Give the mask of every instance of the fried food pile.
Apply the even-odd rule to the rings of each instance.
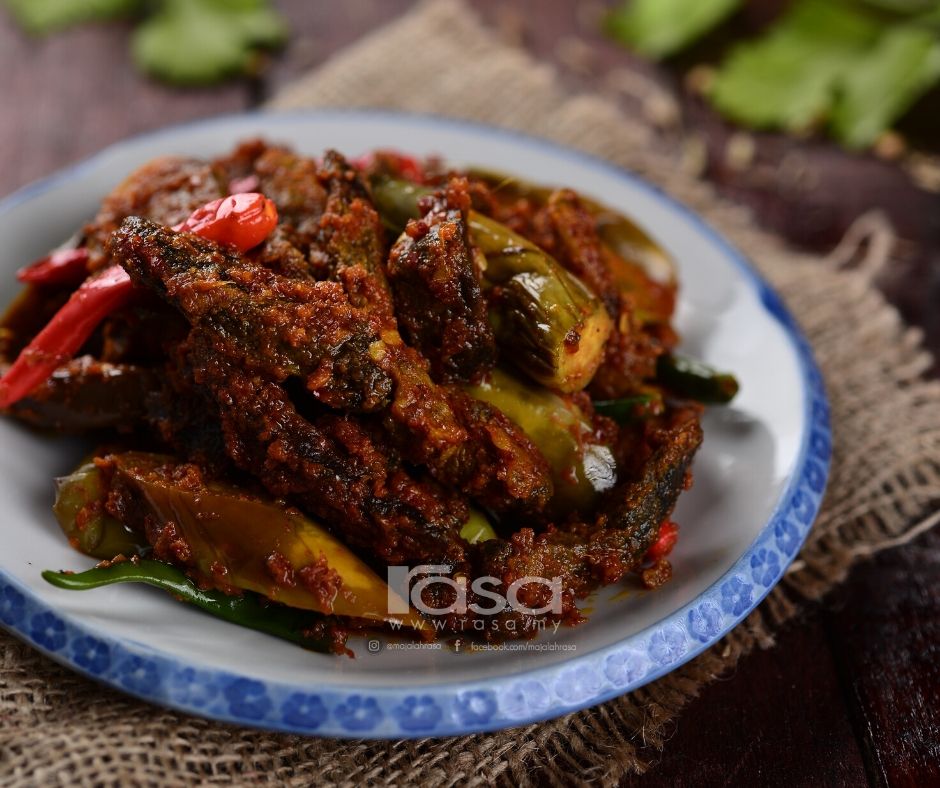
[[[350,163],[334,150],[317,160],[258,139],[213,162],[167,156],[137,170],[107,197],[69,254],[80,260],[48,277],[55,254],[20,277],[31,283],[1,324],[0,354],[7,365],[37,342],[42,327],[74,307],[76,290],[111,272],[126,290],[76,352],[55,357],[55,371],[15,402],[6,387],[9,414],[36,426],[109,435],[107,445],[60,485],[55,514],[75,547],[103,560],[94,583],[172,576],[218,595],[259,595],[263,603],[313,612],[303,636],[340,651],[345,630],[394,624],[420,630],[430,617],[439,636],[464,634],[496,639],[531,636],[547,621],[580,622],[577,599],[632,575],[651,588],[668,580],[676,527],[669,519],[701,440],[702,402],[727,402],[737,389],[733,379],[689,363],[673,354],[678,338],[670,325],[677,287],[668,256],[627,218],[569,189],[548,189],[484,171],[462,170],[381,151]],[[221,214],[220,200],[250,192],[264,200],[263,241],[208,230],[192,217]],[[396,615],[386,608],[394,593],[382,580],[390,566],[429,566],[452,583],[431,582]],[[515,604],[492,609],[472,581],[483,578],[507,587],[526,578],[557,579],[558,585],[534,582],[519,586]]]

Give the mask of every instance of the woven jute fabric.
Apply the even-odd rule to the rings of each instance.
[[[663,744],[667,726],[705,683],[730,670],[750,649],[772,645],[774,632],[808,600],[816,599],[845,577],[852,562],[930,527],[940,496],[940,384],[922,378],[930,363],[917,331],[907,328],[871,283],[876,271],[891,261],[891,230],[877,213],[861,217],[838,248],[825,259],[795,252],[756,227],[746,211],[726,203],[678,164],[680,141],[664,142],[651,125],[598,96],[568,95],[552,69],[501,43],[456,1],[435,0],[361,42],[275,98],[274,107],[375,106],[456,116],[531,132],[596,155],[643,176],[692,207],[736,244],[778,289],[810,339],[825,378],[832,407],[834,459],[824,507],[799,558],[758,610],[714,648],[662,679],[630,695],[557,720],[493,734],[409,742],[338,741],[270,734],[218,724],[148,706],[71,674],[2,634],[0,643],[0,784],[134,785],[235,784],[449,785],[570,783],[590,780],[613,785],[624,773],[644,771]]]

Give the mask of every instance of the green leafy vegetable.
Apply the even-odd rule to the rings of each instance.
[[[931,10],[926,12],[914,20],[920,25],[926,28],[940,32],[940,5],[938,5]]]
[[[831,121],[833,133],[848,147],[863,147],[871,144],[884,129],[890,126],[893,119],[903,114],[940,76],[940,40],[928,30],[911,26],[888,29],[880,38],[875,48],[850,71],[843,76],[839,97],[834,106]]]
[[[282,18],[272,8],[269,0],[110,0],[0,0],[24,29],[33,34],[42,35],[74,24],[149,13],[136,29],[132,41],[132,53],[137,66],[152,76],[166,81],[185,85],[208,84],[232,75],[249,73],[256,67],[258,50],[280,46],[287,38],[287,28]]]
[[[249,72],[258,49],[278,46],[286,39],[286,28],[281,18],[269,6],[266,0],[163,0],[160,10],[141,25],[135,33],[132,45],[133,59],[141,69],[156,77],[180,84],[205,84],[233,74]]]
[[[812,128],[825,128],[846,147],[859,148],[870,145],[940,79],[940,4],[935,0],[796,0],[763,36],[734,44],[717,67],[707,93],[714,106],[727,117],[747,127],[797,132]],[[611,36],[651,57],[666,57],[687,46],[727,17],[739,4],[730,0],[634,0],[619,7],[606,21]]]
[[[863,3],[869,6],[883,10],[899,14],[917,14],[926,12],[936,7],[936,0],[862,0]]]
[[[830,0],[799,0],[763,39],[737,45],[718,72],[709,98],[723,114],[734,120],[756,128],[781,128],[791,131],[803,130],[823,118],[831,105],[839,79],[861,61],[878,36],[878,25],[872,18]]]
[[[672,55],[715,27],[741,5],[741,0],[639,0],[626,0],[607,17],[606,26],[611,36],[646,56],[656,58]]]
[[[43,35],[79,23],[91,21],[107,20],[130,15],[139,10],[142,0],[2,0],[19,24],[28,32],[35,35]]]

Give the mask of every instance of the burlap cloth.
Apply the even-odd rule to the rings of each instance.
[[[832,473],[823,509],[798,560],[758,610],[714,648],[652,685],[601,706],[553,721],[495,734],[408,742],[336,741],[270,734],[218,724],[145,705],[66,671],[0,633],[0,784],[15,786],[52,783],[111,785],[208,783],[451,784],[571,782],[591,778],[609,785],[625,773],[643,771],[662,746],[665,728],[705,683],[730,670],[744,653],[773,644],[773,632],[808,600],[816,599],[844,578],[852,562],[932,526],[940,492],[940,382],[922,380],[930,361],[915,330],[907,328],[871,283],[876,271],[890,261],[893,234],[878,214],[861,217],[838,248],[825,259],[798,253],[756,228],[746,212],[727,203],[677,164],[680,139],[666,145],[649,125],[599,97],[566,95],[551,69],[502,44],[455,1],[445,0],[426,4],[347,51],[276,97],[274,107],[377,106],[450,115],[529,131],[584,150],[639,173],[694,208],[735,243],[781,292],[813,344],[831,399],[835,437]]]

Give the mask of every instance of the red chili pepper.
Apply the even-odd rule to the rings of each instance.
[[[82,248],[56,250],[17,272],[17,278],[20,282],[42,285],[78,285],[87,275],[87,264],[89,257],[88,249]]]
[[[0,381],[0,407],[7,408],[25,396],[48,378],[56,368],[73,356],[92,333],[102,319],[127,302],[132,292],[132,284],[129,275],[118,265],[113,265],[100,273],[86,279],[52,319],[20,354]]]
[[[645,557],[647,561],[655,563],[669,555],[677,543],[679,529],[677,524],[667,520],[661,526],[657,540],[648,551]]]
[[[234,246],[240,251],[246,251],[260,244],[274,229],[277,223],[277,209],[273,202],[260,193],[250,192],[230,195],[208,203],[195,211],[188,219],[173,228],[174,230],[190,232],[218,243]]]

